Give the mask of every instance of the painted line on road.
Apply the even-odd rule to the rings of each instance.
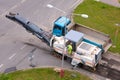
[[[15,5],[10,9],[12,10],[18,7],[19,6]]]
[[[23,3],[27,0],[22,0],[21,3]]]
[[[27,46],[25,45],[20,48],[22,50]]]
[[[18,5],[15,5],[12,7],[11,8],[0,15],[0,18],[4,16],[10,12],[12,10],[18,7]]]
[[[76,6],[81,0],[77,0],[71,7],[72,8]]]
[[[15,52],[14,54],[12,54],[9,58],[9,60],[13,58],[16,54]]]
[[[0,64],[0,68],[2,68],[3,64]]]

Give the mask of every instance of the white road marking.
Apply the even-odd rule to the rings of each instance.
[[[3,64],[0,64],[0,68],[2,68]]]
[[[9,58],[9,60],[13,58],[16,54],[15,52],[14,54],[12,54]]]
[[[70,8],[72,8],[76,6],[81,0],[77,0]]]
[[[21,49],[21,50],[25,48],[27,46],[25,45],[19,49]]]
[[[50,4],[45,5],[49,8],[52,8],[57,10],[63,13],[67,13],[65,11],[54,6]]]
[[[18,7],[19,6],[15,5],[10,9],[12,10]]]
[[[11,8],[0,15],[0,18],[4,16],[10,12],[12,10],[18,7],[18,5],[15,5],[12,7]]]
[[[22,0],[21,3],[23,3],[27,0]]]

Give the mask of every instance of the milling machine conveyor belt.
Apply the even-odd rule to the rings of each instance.
[[[7,18],[11,20],[15,21],[24,27],[27,31],[32,33],[32,34],[36,36],[44,42],[49,46],[50,44],[50,39],[52,36],[52,35],[40,28],[36,25],[32,23],[18,14],[19,13],[16,14],[12,13],[8,13],[10,14],[6,15]]]

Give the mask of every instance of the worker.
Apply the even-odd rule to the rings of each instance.
[[[68,54],[71,55],[72,55],[72,43],[71,43],[67,46]]]

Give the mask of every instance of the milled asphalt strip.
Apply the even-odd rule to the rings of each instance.
[[[5,11],[5,12],[0,15],[0,18],[4,16],[8,13],[22,4],[28,0],[22,0],[21,2],[15,5],[9,9]]]

